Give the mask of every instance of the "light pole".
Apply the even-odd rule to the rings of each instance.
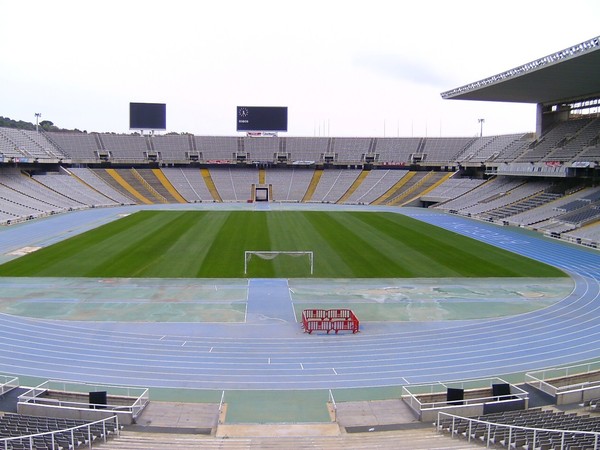
[[[42,114],[40,113],[35,113],[36,121],[36,132],[39,132],[38,126],[39,118],[40,118]]]
[[[480,125],[480,137],[482,137],[483,124],[485,121],[485,119],[483,118],[479,118],[478,121]]]

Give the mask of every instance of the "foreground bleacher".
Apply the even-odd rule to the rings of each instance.
[[[120,429],[117,416],[92,422],[88,422],[81,420],[47,417],[42,417],[8,413],[4,413],[0,418],[0,448],[11,450],[49,450],[87,448],[91,448],[94,443],[107,442],[108,438],[119,435]]]
[[[115,450],[192,450],[196,449],[211,450],[297,449],[344,450],[370,450],[374,449],[389,450],[461,450],[476,449],[481,447],[473,443],[451,439],[435,432],[431,427],[400,431],[393,431],[369,433],[347,434],[343,433],[338,436],[285,436],[285,425],[281,425],[281,436],[269,436],[241,437],[229,436],[223,438],[188,434],[133,432],[126,430],[122,431],[119,438],[111,441],[99,448]]]
[[[472,418],[467,418],[444,413],[439,414],[436,428],[440,433],[444,433],[456,438],[461,438],[471,442],[478,442],[488,447],[491,445],[509,448],[538,449],[542,450],[559,449],[579,450],[600,448],[600,418],[574,413],[567,413],[560,411],[536,409],[521,411],[511,411],[485,415]]]

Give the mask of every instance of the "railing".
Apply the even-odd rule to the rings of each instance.
[[[19,402],[44,405],[49,406],[78,408],[89,409],[92,405],[102,409],[130,412],[134,419],[138,416],[145,407],[149,401],[149,393],[147,388],[95,385],[64,381],[49,380],[36,387],[31,389],[19,396]],[[91,391],[106,391],[109,396],[135,397],[135,401],[129,405],[117,404],[95,405],[85,402],[70,400],[65,400],[42,397],[47,391],[56,391],[66,393],[87,394]]]
[[[421,410],[441,408],[449,406],[462,406],[475,405],[500,401],[506,402],[512,400],[524,400],[528,394],[522,394],[518,393],[509,395],[497,396],[479,397],[470,399],[466,398],[459,401],[445,401],[419,403]]]
[[[423,419],[423,414],[433,421],[437,410],[443,409],[456,411],[463,409],[474,411],[479,408],[483,414],[484,405],[499,402],[508,405],[518,405],[522,403],[527,404],[529,397],[529,393],[514,385],[510,385],[510,394],[498,395],[491,395],[493,384],[509,384],[499,378],[487,378],[483,379],[466,380],[459,382],[438,383],[402,386],[402,400]],[[455,388],[462,389],[465,393],[470,391],[470,395],[460,400],[447,400],[447,388]],[[485,396],[477,396],[477,391],[481,391],[481,395]]]
[[[441,434],[446,430],[454,437],[463,434],[470,443],[472,439],[477,438],[489,448],[493,444],[501,444],[507,448],[517,447],[530,448],[543,448],[542,444],[552,441],[552,448],[563,450],[572,447],[575,441],[586,441],[585,445],[597,448],[600,443],[600,433],[574,430],[562,430],[528,427],[496,423],[483,420],[467,418],[439,411],[436,426],[437,432]]]
[[[223,418],[224,409],[225,391],[223,390],[221,395],[221,399],[220,399],[218,411],[219,411],[219,423],[221,423],[221,419]]]
[[[331,389],[329,389],[328,394],[328,401],[331,405],[332,406],[333,420],[335,422],[337,422],[337,405],[336,403]]]
[[[402,387],[402,398],[407,403],[416,411],[439,408],[456,405],[456,401],[447,401],[447,400],[427,402],[422,402],[416,397],[426,395],[446,395],[446,389],[450,387],[468,390],[474,390],[491,388],[492,384],[497,383],[508,384],[500,378],[493,378],[491,379],[480,379],[468,380],[460,382],[436,383],[421,385],[408,385]],[[460,401],[462,406],[480,404],[498,401],[501,398],[507,397],[506,394],[501,396],[492,396],[472,398],[465,398]],[[511,392],[508,396],[512,397],[515,400],[527,400],[529,394],[517,386],[511,385]],[[504,399],[501,401],[508,401]]]
[[[18,377],[7,376],[5,375],[0,375],[0,396],[20,386]]]
[[[529,372],[525,374],[525,382],[530,385],[550,395],[554,396],[571,391],[595,388],[600,386],[600,380],[587,381],[572,383],[568,385],[558,386],[554,385],[546,380],[555,381],[571,377],[583,376],[593,374],[600,376],[600,362],[592,362],[590,363],[582,364],[560,368],[551,368],[533,372]]]
[[[19,442],[24,443],[32,450],[38,448],[37,442],[42,440],[46,443],[50,440],[50,450],[57,450],[61,447],[58,442],[60,440],[58,435],[68,437],[70,449],[74,449],[83,444],[87,444],[90,449],[95,436],[91,429],[100,426],[102,427],[101,437],[104,443],[107,443],[107,438],[110,432],[114,432],[118,437],[120,434],[119,418],[115,415],[106,418],[74,427],[42,433],[14,437],[0,438],[0,449],[8,450],[13,448],[13,443]],[[78,439],[81,435],[75,431],[82,429],[86,437],[85,442]],[[115,426],[109,426],[113,421]],[[49,447],[46,444],[44,448]]]

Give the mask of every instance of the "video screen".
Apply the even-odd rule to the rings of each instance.
[[[237,131],[287,131],[288,119],[288,107],[273,107],[237,106]]]
[[[151,130],[166,130],[166,104],[160,103],[130,103],[130,129]]]

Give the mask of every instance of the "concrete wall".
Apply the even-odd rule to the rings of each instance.
[[[124,425],[128,425],[134,423],[131,412],[126,411],[118,411],[107,409],[89,409],[81,408],[61,407],[57,406],[40,404],[19,402],[17,405],[17,412],[20,414],[38,416],[61,418],[80,420],[91,422],[113,416],[117,415],[119,420],[119,424]]]
[[[565,405],[577,403],[585,403],[591,400],[600,398],[600,386],[592,388],[585,388],[578,390],[570,391],[556,394],[556,405]]]

